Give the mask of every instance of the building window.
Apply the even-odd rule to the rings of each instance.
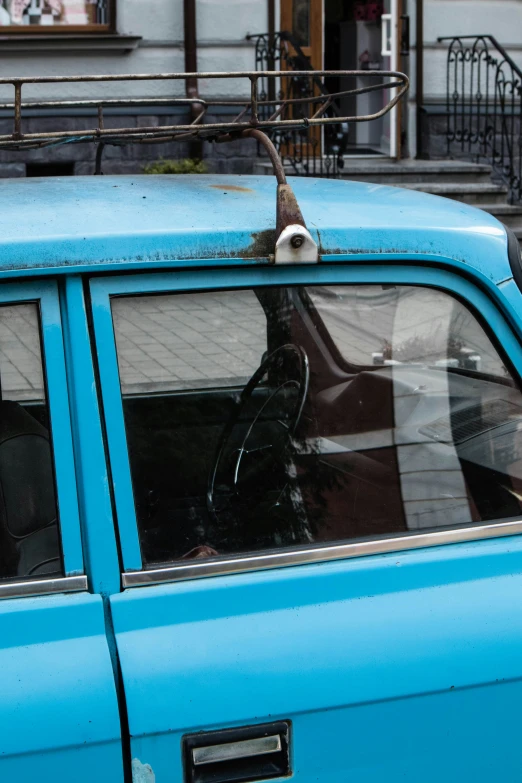
[[[52,31],[69,31],[73,28],[97,31],[110,29],[114,23],[113,0],[0,0],[0,26],[9,27],[12,32]]]

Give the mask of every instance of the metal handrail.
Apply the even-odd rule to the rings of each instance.
[[[279,71],[262,71],[142,74],[122,75],[58,76],[0,78],[0,86],[11,85],[14,89],[14,102],[1,105],[2,109],[12,109],[14,113],[14,125],[12,134],[0,135],[0,149],[16,150],[43,147],[66,143],[101,142],[105,144],[150,143],[196,139],[215,141],[226,136],[233,138],[252,128],[267,131],[277,128],[294,129],[323,126],[341,122],[364,122],[380,118],[392,109],[405,93],[409,84],[407,76],[399,72],[365,71]],[[223,79],[246,80],[250,83],[249,97],[237,99],[173,98],[167,102],[173,106],[188,106],[198,104],[202,110],[190,124],[119,128],[106,128],[103,111],[105,106],[117,106],[154,105],[156,100],[144,98],[22,101],[22,92],[25,85],[51,85],[164,81],[182,81],[197,77],[199,81]],[[395,93],[381,110],[372,114],[349,117],[330,117],[325,115],[331,104],[332,96],[323,94],[313,97],[260,99],[258,93],[259,79],[272,80],[277,84],[286,79],[306,79],[321,80],[328,76],[368,78],[374,76],[393,79],[389,82],[340,92],[336,96],[361,94],[379,89],[396,88]],[[98,107],[98,121],[96,127],[88,130],[65,131],[57,130],[27,133],[23,132],[24,109],[88,107]],[[214,108],[226,106],[240,110],[233,120],[205,123],[205,116]],[[297,104],[307,111],[296,117],[295,109]],[[164,99],[157,99],[164,105]]]
[[[487,34],[477,34],[479,35],[452,36],[438,37],[437,42],[450,41],[478,40],[490,41],[504,59],[513,69],[519,76],[522,80],[522,71],[508,53],[503,45],[499,43],[495,36]]]
[[[508,198],[511,203],[522,201],[522,71],[495,37],[490,35],[467,35],[437,38],[439,42],[448,41],[446,97],[447,117],[446,139],[448,156],[489,163],[497,175],[508,187]]]

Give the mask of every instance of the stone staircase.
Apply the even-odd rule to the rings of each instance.
[[[468,204],[487,211],[513,230],[522,244],[522,205],[511,205],[507,203],[507,187],[492,180],[492,171],[489,165],[447,160],[429,161],[406,160],[399,162],[378,159],[360,160],[346,161],[342,174],[342,178],[398,186],[438,195]]]
[[[342,171],[342,178],[346,179],[404,187],[438,195],[469,204],[489,212],[513,230],[522,245],[522,205],[511,205],[507,203],[507,187],[492,181],[492,169],[488,165],[448,160],[425,161],[407,160],[398,162],[383,158],[363,159],[345,159],[345,165]],[[255,168],[255,173],[272,173],[271,164],[259,160]],[[293,172],[287,167],[286,172],[290,176]]]

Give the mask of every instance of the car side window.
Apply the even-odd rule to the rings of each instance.
[[[459,299],[433,288],[414,286],[349,285],[343,286],[277,287],[211,293],[167,294],[113,298],[112,305],[127,437],[142,556],[146,565],[291,547],[436,530],[510,518],[522,511],[522,394],[479,320]]]
[[[40,334],[39,309],[35,303],[0,305],[0,580],[63,576],[49,419]]]
[[[424,363],[483,370],[498,376],[507,375],[503,362],[482,328],[478,328],[474,316],[464,307],[456,308],[454,299],[435,289],[425,288],[411,288],[401,296],[400,301],[394,306],[397,288],[391,287],[356,286],[324,286],[307,288],[308,295],[318,316],[324,323],[322,333],[328,335],[347,362],[354,364]],[[375,323],[375,313],[379,313],[379,323]],[[380,333],[376,344],[375,335],[376,328]]]
[[[115,329],[118,340],[118,360],[123,393],[173,391],[206,387],[235,386],[246,381],[256,369],[267,346],[266,319],[262,308],[252,291],[235,292],[204,292],[197,294],[181,294],[174,297],[145,296],[115,299],[112,306]]]

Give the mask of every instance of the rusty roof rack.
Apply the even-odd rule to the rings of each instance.
[[[286,179],[283,165],[273,144],[266,134],[272,130],[311,128],[334,124],[371,121],[384,116],[395,106],[409,88],[408,76],[392,71],[314,70],[298,71],[273,71],[212,72],[40,77],[0,77],[0,86],[13,86],[14,102],[0,104],[1,109],[14,111],[13,133],[0,135],[0,150],[16,151],[90,142],[97,144],[96,173],[101,173],[101,156],[105,145],[142,144],[206,140],[220,143],[251,136],[264,146],[273,165],[278,184],[276,241],[274,258],[277,263],[318,261],[317,245],[307,230],[295,197]],[[103,98],[71,100],[21,100],[24,86],[168,81],[184,81],[195,77],[201,82],[207,80],[244,80],[249,84],[248,97],[232,99],[176,98]],[[158,125],[147,127],[109,128],[104,124],[104,107],[160,106],[172,107],[187,106],[194,118],[190,124]],[[97,124],[93,129],[69,131],[59,130],[23,133],[24,110],[44,109],[92,108],[97,110]],[[347,96],[353,96],[389,89],[389,99],[382,109],[373,114],[352,116],[326,116],[335,99]],[[323,92],[323,77],[356,78],[369,81],[367,85],[332,93]],[[284,80],[299,80],[310,79],[314,87],[311,98],[309,92],[301,97],[285,97]],[[235,107],[237,113],[231,121],[205,122],[206,116],[223,107]],[[268,92],[279,97],[271,100],[259,94],[259,81],[266,90],[267,80],[274,79],[274,88]],[[293,96],[296,90],[286,92]]]
[[[0,108],[14,110],[14,125],[12,134],[0,135],[0,149],[23,149],[89,141],[127,143],[199,139],[215,140],[224,134],[237,133],[254,127],[266,131],[276,127],[293,129],[346,122],[361,122],[374,120],[388,113],[408,89],[408,79],[403,73],[383,71],[277,71],[139,74],[119,75],[0,78],[0,86],[11,85],[14,89],[14,102],[1,104]],[[25,85],[57,85],[122,82],[183,81],[190,78],[205,80],[246,80],[250,82],[249,97],[225,100],[196,98],[144,98],[22,101],[22,92]],[[168,106],[198,105],[201,111],[189,125],[141,127],[112,129],[104,126],[103,107],[128,107],[160,104]],[[274,100],[258,99],[259,79],[312,79],[316,81],[328,76],[339,77],[357,77],[370,80],[367,86],[309,97],[285,98],[280,96]],[[23,133],[24,109],[44,109],[83,108],[96,107],[98,111],[98,122],[96,127],[90,130]],[[392,90],[390,99],[380,111],[370,115],[327,117],[325,113],[336,98],[363,94],[379,90]],[[205,116],[210,110],[225,106],[238,108],[238,113],[232,121],[205,123]],[[259,110],[274,107],[268,119],[259,119]],[[301,116],[293,116],[296,105],[301,109]],[[381,83],[371,84],[371,78],[380,77]],[[306,107],[311,116],[302,116],[302,110]]]

